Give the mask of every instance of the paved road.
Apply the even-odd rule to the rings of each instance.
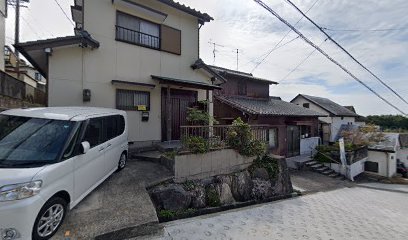
[[[302,197],[229,212],[173,222],[165,225],[163,236],[147,238],[156,240],[179,239],[186,239],[190,240],[201,239],[263,239],[267,240],[282,239],[360,239],[389,239],[398,240],[407,239],[408,233],[408,194],[355,187],[339,189],[334,191],[312,194]]]

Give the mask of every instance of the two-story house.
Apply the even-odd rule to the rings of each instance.
[[[320,131],[320,135],[324,143],[335,142],[343,125],[354,125],[356,119],[359,115],[343,106],[332,101],[330,99],[302,94],[298,94],[291,102],[298,105],[321,113],[327,116],[325,117],[320,117],[319,120],[320,122],[319,127]]]
[[[202,26],[213,19],[207,14],[170,0],[75,0],[75,5],[71,7],[73,20],[76,22],[75,35],[51,39],[22,43],[15,47],[48,79],[48,106],[90,106],[115,108],[127,111],[129,123],[129,141],[138,146],[149,145],[156,142],[179,139],[180,135],[180,126],[186,124],[187,108],[197,101],[209,99],[211,104],[212,90],[221,88],[215,84],[221,83],[222,78],[191,67],[199,58],[199,33]],[[212,113],[212,104],[208,109]]]
[[[214,91],[214,117],[222,124],[231,124],[233,120],[239,117],[244,121],[252,125],[266,125],[269,129],[268,139],[270,151],[275,154],[289,157],[310,154],[313,148],[319,143],[318,132],[318,117],[326,115],[318,112],[303,108],[291,103],[286,102],[277,97],[273,97],[269,96],[269,87],[278,83],[270,80],[258,78],[248,73],[232,70],[214,66],[210,66],[213,70],[225,78],[228,81],[222,85],[223,89]]]

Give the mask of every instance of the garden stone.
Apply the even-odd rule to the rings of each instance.
[[[255,168],[252,173],[252,178],[255,179],[259,179],[264,180],[266,181],[270,179],[268,171],[264,168]]]
[[[273,192],[272,185],[270,181],[258,179],[254,179],[253,182],[252,197],[257,200],[263,200],[272,197],[274,193]]]
[[[219,195],[220,203],[222,205],[226,205],[234,203],[235,201],[232,194],[230,186],[226,183],[220,183],[215,185],[216,187],[216,189]]]
[[[206,189],[206,200],[207,206],[212,207],[217,207],[221,205],[219,193],[218,194],[217,188],[215,184],[210,184]]]
[[[232,187],[232,193],[235,200],[243,202],[251,199],[251,196],[253,185],[251,177],[248,171],[245,171],[237,173],[233,176]]]
[[[215,177],[215,182],[224,184],[224,183],[230,186],[231,189],[232,183],[232,177],[229,175],[220,175]]]
[[[193,188],[190,192],[191,198],[191,207],[196,209],[205,208],[206,206],[206,196],[204,184],[196,183]]]
[[[289,173],[285,159],[280,159],[276,161],[278,161],[279,173],[275,184],[273,188],[276,195],[284,195],[289,194],[293,192],[293,189]]]
[[[171,184],[166,186],[160,186],[152,190],[152,198],[156,205],[158,207],[165,210],[169,210],[174,211],[186,209],[190,206],[191,201],[191,197],[189,192],[185,191],[182,186],[175,184]]]

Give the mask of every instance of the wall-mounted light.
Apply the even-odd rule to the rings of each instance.
[[[51,55],[53,51],[52,48],[45,48],[44,51],[46,53],[50,55]]]

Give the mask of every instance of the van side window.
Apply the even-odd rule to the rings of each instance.
[[[63,155],[63,160],[71,158],[77,155],[76,146],[76,144],[78,140],[81,130],[81,127],[79,127],[76,131],[71,141],[67,147]]]
[[[90,119],[89,123],[85,132],[84,138],[83,141],[88,141],[90,144],[91,148],[92,148],[102,143],[103,141],[103,118],[92,118],[94,119]]]
[[[106,130],[106,141],[117,137],[123,134],[125,127],[125,122],[123,116],[119,115],[115,115],[113,116],[109,116],[104,118],[104,122]]]

